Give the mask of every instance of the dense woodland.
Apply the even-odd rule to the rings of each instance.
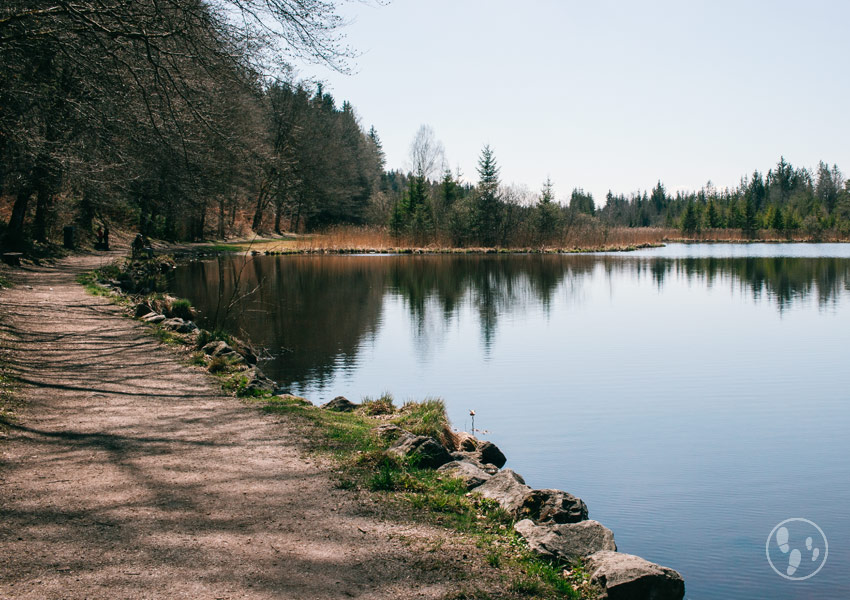
[[[820,163],[815,171],[794,167],[783,158],[765,174],[755,172],[733,189],[718,189],[709,184],[697,192],[669,194],[660,181],[652,190],[609,196],[601,202],[577,188],[564,203],[556,200],[553,182],[546,180],[539,191],[502,184],[494,149],[482,148],[474,183],[447,168],[443,150],[430,127],[422,126],[412,141],[408,169],[387,171],[379,135],[374,127],[366,129],[349,103],[340,104],[318,84],[296,80],[290,65],[308,59],[343,71],[352,54],[342,43],[334,3],[323,0],[55,0],[50,2],[7,0],[0,9],[0,186],[3,248],[16,248],[57,239],[63,226],[74,225],[83,235],[102,225],[126,228],[169,240],[194,240],[255,232],[316,231],[341,223],[387,228],[401,243],[422,245],[491,246],[568,245],[582,230],[618,227],[667,227],[691,236],[709,230],[734,229],[745,235],[850,237],[850,185],[837,166]]]

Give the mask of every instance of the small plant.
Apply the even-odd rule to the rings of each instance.
[[[511,581],[509,588],[512,591],[525,596],[532,596],[541,595],[544,590],[542,585],[539,580],[526,577],[518,577]]]
[[[225,357],[221,356],[216,356],[212,358],[207,366],[208,371],[211,373],[216,374],[228,372],[231,368],[231,364]]]
[[[194,312],[190,301],[185,299],[176,299],[171,303],[170,310],[171,316],[183,319],[184,320],[192,320],[194,317]]]
[[[493,568],[497,569],[501,568],[501,555],[496,552],[491,552],[486,555],[486,560],[489,566]]]
[[[198,334],[196,341],[196,345],[198,348],[202,348],[212,341],[224,341],[225,343],[232,344],[233,338],[228,333],[221,329],[216,329],[212,331],[209,331],[205,329],[201,329]]]
[[[393,491],[403,488],[403,474],[396,466],[387,461],[385,461],[380,468],[369,480],[367,486],[372,491]]]
[[[176,334],[168,330],[158,326],[154,326],[151,332],[154,338],[163,344],[175,346],[184,344],[182,338]]]

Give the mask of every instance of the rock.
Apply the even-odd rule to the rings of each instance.
[[[457,451],[451,453],[452,459],[461,462],[465,462],[473,465],[492,475],[498,473],[499,468],[491,464],[485,464],[479,461],[477,457],[477,454],[468,452]]]
[[[322,409],[338,412],[351,412],[359,406],[342,396],[338,396],[329,402],[321,406]]]
[[[258,358],[252,347],[241,340],[233,337],[232,342],[233,349],[242,356],[249,365],[256,365],[258,361]]]
[[[135,318],[140,318],[144,316],[155,312],[152,308],[149,303],[145,302],[141,302],[135,307],[134,314]],[[120,286],[120,282],[116,282]]]
[[[205,345],[202,349],[205,354],[213,357],[234,354],[235,352],[226,342],[219,340],[214,340]]]
[[[466,459],[470,459],[482,464],[494,464],[497,470],[502,467],[507,462],[506,458],[496,445],[488,441],[480,441],[468,434],[461,433],[457,444],[458,450]]]
[[[495,501],[504,509],[515,516],[519,514],[526,498],[532,490],[525,483],[521,476],[510,469],[506,469],[492,476],[487,482],[476,488],[476,492],[487,498]]]
[[[472,489],[482,485],[493,476],[471,463],[460,461],[453,461],[443,465],[437,469],[438,471],[463,480],[466,485],[467,489]]]
[[[459,432],[456,436],[456,440],[455,449],[459,451],[474,452],[479,442],[474,436],[466,432]]]
[[[581,499],[561,490],[547,489],[534,490],[526,497],[520,512],[520,517],[530,519],[539,524],[551,523],[555,524],[574,523],[586,520],[588,516],[588,510],[586,505]]]
[[[182,318],[171,318],[165,320],[161,322],[161,326],[169,329],[176,330],[183,326],[185,322],[184,322]]]
[[[372,429],[372,433],[379,438],[388,441],[394,441],[406,433],[410,433],[397,426],[392,424],[382,424]]]
[[[283,401],[287,401],[299,404],[306,406],[313,406],[313,403],[305,398],[297,396],[287,393],[276,394],[276,397]]]
[[[248,380],[245,389],[249,392],[273,393],[277,388],[276,383],[265,376],[260,369],[255,367],[243,372],[243,374]]]
[[[404,458],[409,458],[413,460],[415,465],[421,468],[429,468],[434,469],[452,461],[451,454],[434,438],[405,433],[387,450],[388,454],[394,455]]]
[[[185,321],[182,325],[176,329],[177,332],[185,334],[197,332],[198,331],[198,327],[194,322],[190,321]]]
[[[146,322],[156,324],[165,321],[166,319],[165,315],[154,313],[152,312],[142,317],[142,320]]]
[[[586,558],[585,571],[590,574],[591,582],[601,587],[604,592],[603,599],[612,600],[683,600],[685,592],[684,580],[677,571],[650,562],[637,556],[609,551],[599,551]]]
[[[485,441],[479,443],[475,451],[477,452],[479,461],[485,464],[492,464],[501,469],[507,461],[505,456],[496,445],[489,441]]]
[[[515,524],[514,529],[527,541],[531,551],[543,557],[560,559],[572,562],[589,555],[604,550],[617,551],[612,531],[595,520],[587,520],[576,523],[535,525],[530,519],[524,519]]]

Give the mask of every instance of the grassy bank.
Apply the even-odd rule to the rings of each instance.
[[[513,530],[513,519],[496,503],[469,492],[461,480],[404,461],[385,453],[391,442],[374,431],[380,425],[390,423],[412,432],[444,440],[450,429],[442,400],[430,399],[420,402],[409,402],[398,408],[394,406],[391,395],[385,394],[379,399],[365,398],[358,409],[352,413],[333,412],[315,407],[303,399],[290,396],[265,398],[259,401],[260,408],[267,413],[288,416],[293,422],[309,431],[313,451],[333,461],[338,468],[338,486],[345,489],[366,490],[392,508],[398,518],[428,522],[448,529],[447,534],[469,535],[484,552],[484,559],[490,568],[499,570],[509,597],[586,599],[596,597],[581,567],[540,559],[530,554],[524,541]],[[456,598],[485,598],[490,597],[472,589]]]
[[[251,252],[259,254],[381,253],[402,254],[537,253],[560,254],[595,252],[629,251],[644,248],[661,246],[669,242],[737,243],[844,242],[849,240],[835,232],[822,232],[816,235],[800,231],[781,233],[771,230],[748,232],[738,229],[708,229],[685,235],[681,230],[673,228],[657,228],[601,227],[576,230],[557,242],[544,245],[512,247],[453,247],[448,240],[435,239],[426,243],[420,240],[393,236],[384,228],[340,226],[321,233],[289,236],[271,239],[266,238],[229,242],[218,242],[201,247],[220,252]]]

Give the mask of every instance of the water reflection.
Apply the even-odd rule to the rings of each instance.
[[[580,290],[597,272],[609,280],[650,278],[660,291],[670,281],[739,288],[757,300],[766,296],[781,312],[811,297],[822,307],[835,302],[850,286],[850,260],[841,258],[755,257],[657,258],[601,255],[552,256],[509,256],[465,255],[457,256],[374,256],[224,257],[214,261],[190,263],[176,270],[171,286],[176,294],[190,298],[201,311],[203,326],[241,332],[273,355],[263,368],[284,385],[300,382],[325,382],[337,369],[353,363],[363,341],[377,335],[387,294],[402,298],[418,338],[430,336],[426,323],[436,309],[446,326],[452,323],[463,305],[474,307],[478,317],[481,342],[486,353],[494,342],[500,319],[525,312],[531,307],[547,312],[557,302],[583,302]]]

